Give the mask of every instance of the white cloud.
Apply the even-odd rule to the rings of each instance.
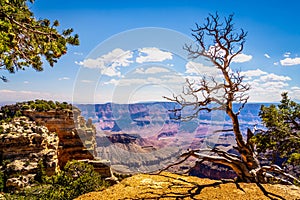
[[[62,77],[58,79],[59,81],[64,80],[69,80],[71,78],[67,77]]]
[[[277,81],[273,82],[266,82],[260,85],[262,88],[268,88],[268,90],[276,91],[277,90],[285,87],[289,85],[288,83],[281,81]]]
[[[255,80],[247,82],[251,87],[251,89],[249,91],[249,95],[250,99],[249,100],[253,102],[279,102],[281,98],[281,93],[286,90],[289,85],[286,81],[273,81],[267,82],[263,81],[260,79],[255,79]]]
[[[118,80],[114,79],[110,79],[110,80],[103,83],[103,85],[111,85],[123,87],[132,86],[154,85],[159,85],[161,84],[169,87],[173,87],[178,86],[182,87],[185,82],[185,77],[181,75],[169,72],[167,73],[161,73],[151,74],[145,77],[141,78],[138,76],[123,78]]]
[[[167,75],[161,76],[161,79],[165,81],[166,82],[171,83],[169,84],[174,84],[174,83],[179,85],[180,87],[183,86],[183,85],[188,77],[177,74],[169,74]]]
[[[290,57],[291,52],[290,54],[290,52],[285,52],[285,54],[283,56],[287,58]]]
[[[291,58],[287,57],[285,59],[281,60],[280,59],[280,64],[283,66],[288,66],[299,65],[300,63],[300,57]]]
[[[146,69],[142,68],[137,68],[135,71],[135,73],[142,74],[154,74],[161,73],[165,73],[169,72],[169,70],[165,68],[161,67],[151,67]]]
[[[208,51],[206,52],[209,54],[210,54],[214,55],[217,51],[216,56],[223,57],[225,56],[225,52],[224,50],[220,48],[218,44],[214,45],[216,46],[210,46]],[[237,55],[232,59],[232,62],[239,63],[247,62],[251,60],[252,59],[252,55],[248,55],[241,53]]]
[[[106,68],[101,70],[101,74],[104,75],[106,75],[112,77],[114,76],[121,77],[121,73],[118,68],[114,67],[108,67]]]
[[[249,70],[241,73],[246,76],[251,78],[243,80],[251,86],[249,93],[251,103],[252,102],[279,102],[281,98],[281,92],[288,91],[291,95],[291,97],[299,97],[298,99],[300,100],[300,87],[290,87],[288,82],[292,81],[290,77],[272,73],[268,73],[259,69]],[[191,81],[195,81],[196,85],[195,86],[196,88],[201,78],[200,74],[204,74],[195,70],[193,65],[197,65],[203,67],[200,63],[187,63],[187,71],[191,72],[190,75],[179,74],[165,73],[158,75],[156,74],[150,75],[145,78],[134,77],[130,78],[123,78],[119,80],[113,79],[103,84],[106,85],[111,84],[118,87],[125,87],[124,90],[122,88],[121,91],[129,91],[137,89],[135,88],[148,87],[162,87],[169,88],[172,93],[180,94],[185,83],[185,78],[187,78]],[[145,96],[142,97],[137,94],[136,99],[145,98]],[[212,67],[207,67],[209,74]],[[151,92],[147,92],[150,94],[146,97],[151,96]],[[142,72],[146,72],[143,68]],[[124,94],[125,96],[128,94]]]
[[[252,55],[247,55],[242,53],[240,54],[239,54],[232,59],[232,62],[239,63],[247,62],[251,60],[252,59]]]
[[[260,77],[260,80],[267,82],[274,81],[287,81],[291,80],[291,78],[287,76],[275,75],[277,74],[270,73],[272,74],[268,74]]]
[[[244,82],[248,83],[251,87],[249,91],[249,95],[250,99],[249,100],[253,102],[279,102],[281,98],[280,94],[285,91],[287,91],[289,87],[289,83],[288,82],[292,80],[291,78],[287,76],[279,75],[272,73],[268,73],[258,69],[256,70],[251,70],[244,72],[247,74],[251,76],[252,74],[253,79],[249,79]]]
[[[215,76],[219,73],[217,68],[212,66],[213,67],[206,66],[201,63],[193,62],[194,61],[190,61],[185,65],[186,69],[185,73],[190,74],[202,75],[207,76]]]
[[[157,85],[155,84],[164,84],[166,85],[174,83],[174,79],[164,79],[161,77],[147,77],[146,79],[140,78],[123,79],[119,80],[117,84],[118,84],[123,87],[124,86],[130,86],[128,85],[135,86],[139,86],[151,84]],[[112,83],[115,81],[111,81]]]
[[[138,78],[133,78],[129,79],[122,79],[116,84],[119,84],[121,86],[138,85],[142,85],[147,84],[147,80]]]
[[[268,55],[270,54],[265,53],[264,56],[269,59],[270,58],[272,58]]]
[[[288,91],[289,97],[291,97],[293,100],[300,101],[300,87],[292,87],[291,90]]]
[[[279,62],[275,62],[274,65],[277,66],[279,65]]]
[[[25,81],[22,83],[26,84],[29,84],[29,81]]]
[[[121,76],[121,72],[119,71],[118,67],[126,67],[130,65],[133,61],[131,60],[133,56],[133,52],[129,51],[125,51],[119,48],[117,48],[112,51],[95,59],[88,58],[83,61],[79,62],[76,61],[75,63],[88,68],[96,68],[100,69],[101,74],[109,76],[116,76],[120,77]]]
[[[118,85],[119,81],[120,80],[112,79],[108,81],[103,83],[103,85],[108,85],[110,84],[114,85]]]
[[[136,59],[137,64],[138,63],[151,62],[161,62],[165,60],[171,60],[173,57],[171,52],[163,51],[155,47],[146,47],[148,48],[143,48],[139,49],[139,55]]]
[[[291,87],[291,90],[300,90],[300,87],[294,86],[295,87]]]
[[[268,73],[263,71],[259,69],[254,70],[242,71],[240,74],[243,76],[248,77],[252,77],[264,75],[268,74]]]

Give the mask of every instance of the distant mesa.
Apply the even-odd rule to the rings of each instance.
[[[115,104],[111,103],[90,105],[86,104],[78,104],[77,106],[82,112],[81,114],[87,119],[92,119],[97,131],[96,136],[97,150],[97,156],[103,159],[110,160],[112,168],[117,171],[122,173],[135,172],[151,172],[162,168],[173,161],[177,159],[180,154],[188,149],[193,149],[201,147],[214,146],[230,151],[231,145],[234,141],[234,136],[231,132],[212,134],[215,130],[224,129],[230,129],[230,124],[227,118],[220,118],[224,121],[218,121],[219,118],[215,119],[211,113],[201,112],[198,119],[190,122],[183,122],[174,119],[174,114],[171,110],[177,107],[176,103],[168,102],[153,102],[149,103],[123,104]],[[247,104],[241,114],[241,130],[245,131],[249,124],[255,124],[259,121],[258,112],[261,104]],[[194,172],[203,173],[195,168]],[[209,168],[205,167],[206,171]]]

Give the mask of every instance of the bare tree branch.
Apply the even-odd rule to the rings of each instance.
[[[289,174],[284,172],[279,166],[275,165],[270,165],[272,166],[263,166],[257,171],[255,172],[258,174],[268,172],[273,172],[281,175],[291,180],[297,182],[295,183],[300,184],[300,180],[293,176]],[[276,179],[283,182],[284,183],[289,184],[293,184],[293,183],[281,178],[278,178]],[[268,175],[272,178],[276,178],[277,177],[275,177],[271,175],[272,176]]]
[[[196,28],[192,30],[192,35],[196,41],[196,45],[189,44],[185,44],[183,48],[187,51],[189,58],[194,59],[201,57],[209,60],[220,73],[222,77],[200,77],[199,81],[186,79],[186,83],[181,94],[177,95],[173,94],[173,97],[163,97],[168,100],[177,103],[178,107],[173,110],[177,119],[183,121],[197,118],[201,111],[211,112],[217,110],[222,110],[230,117],[232,124],[232,129],[230,129],[235,135],[236,146],[233,148],[238,151],[238,155],[228,153],[218,148],[197,150],[192,150],[182,155],[183,159],[176,163],[165,168],[168,169],[169,167],[183,162],[190,157],[194,157],[202,161],[207,161],[222,164],[228,166],[234,170],[240,180],[247,182],[258,182],[262,183],[270,181],[271,176],[274,180],[274,176],[268,172],[276,173],[298,182],[295,178],[285,173],[279,168],[272,166],[265,166],[261,167],[252,141],[253,133],[248,129],[246,141],[244,140],[243,135],[240,129],[239,116],[248,101],[249,97],[247,92],[250,90],[250,85],[243,82],[244,76],[238,71],[233,71],[230,66],[234,58],[241,54],[244,49],[247,33],[241,28],[239,32],[235,30],[233,22],[233,15],[230,15],[222,21],[217,13],[213,15],[211,13],[205,20],[204,24],[200,25],[196,23]],[[275,177],[282,182],[289,182],[279,177]],[[239,106],[236,108],[232,107],[235,102]],[[184,116],[186,110],[190,111],[187,116]],[[290,122],[295,124],[299,127],[297,122]],[[228,130],[222,130],[223,133]],[[203,152],[210,152],[208,154]]]

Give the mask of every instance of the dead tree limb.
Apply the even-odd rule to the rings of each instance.
[[[249,137],[244,140],[243,135],[240,129],[239,118],[240,113],[249,99],[248,92],[250,88],[249,84],[243,82],[244,78],[239,71],[234,72],[230,66],[234,59],[241,54],[244,49],[244,44],[246,40],[247,33],[242,29],[237,33],[233,23],[233,15],[230,15],[222,21],[217,13],[215,15],[209,14],[203,25],[196,24],[196,28],[192,30],[192,35],[196,41],[196,45],[186,44],[183,48],[188,51],[189,57],[192,59],[203,57],[209,60],[220,73],[222,78],[218,80],[214,77],[201,77],[200,81],[196,81],[186,80],[186,84],[181,94],[177,95],[173,94],[173,97],[163,97],[170,101],[175,102],[180,106],[176,109],[176,113],[181,112],[177,117],[178,120],[190,120],[197,117],[201,111],[211,112],[215,110],[223,110],[231,120],[232,124],[232,131],[235,137],[236,145],[235,149],[238,151],[238,155],[234,155],[215,148],[209,150],[213,155],[203,153],[203,150],[193,150],[181,156],[185,158],[179,162],[183,162],[189,157],[195,157],[201,160],[222,164],[231,167],[236,173],[241,181],[250,182],[267,182],[265,171],[273,169],[273,172],[280,173],[280,170],[273,168],[261,167],[255,149],[254,144],[250,141],[253,134],[249,129],[247,135]],[[186,116],[182,113],[187,107],[191,108],[192,113]],[[236,110],[233,106],[234,102],[239,105]]]

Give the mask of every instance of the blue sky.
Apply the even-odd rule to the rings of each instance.
[[[234,13],[235,28],[242,28],[249,32],[243,53],[232,65],[235,69],[240,69],[246,77],[246,81],[253,86],[250,92],[250,101],[257,102],[279,102],[281,91],[287,91],[294,100],[300,101],[300,50],[299,46],[300,36],[299,1],[245,1],[241,2],[225,1],[98,1],[63,1],[53,0],[49,1],[37,0],[34,4],[29,4],[36,18],[48,18],[52,20],[59,19],[62,29],[72,27],[79,36],[81,45],[77,47],[70,47],[68,52],[52,69],[46,62],[42,73],[30,69],[12,74],[4,73],[10,81],[6,83],[1,83],[0,94],[0,101],[19,101],[40,98],[64,101],[88,103],[113,101],[127,103],[143,101],[159,101],[163,100],[161,96],[179,92],[185,78],[195,79],[204,73],[215,73],[208,68],[210,64],[201,60],[188,60],[181,48],[185,43],[192,42],[190,29],[194,28],[195,22],[201,24],[206,16],[217,11],[221,17]]]

